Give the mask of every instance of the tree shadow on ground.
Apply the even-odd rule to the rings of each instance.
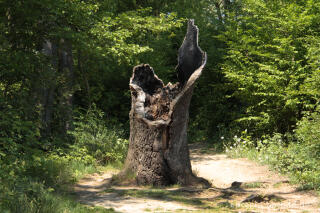
[[[77,194],[84,203],[91,205],[99,205],[108,208],[116,208],[124,203],[127,205],[132,205],[151,202],[149,201],[158,201],[164,205],[171,203],[172,205],[176,205],[180,204],[187,209],[190,208],[194,211],[205,212],[237,212],[243,209],[242,203],[247,202],[257,203],[261,202],[265,203],[274,202],[280,202],[284,200],[281,195],[293,193],[292,191],[288,192],[276,192],[272,194],[259,194],[259,189],[264,187],[269,183],[261,182],[253,182],[247,183],[237,182],[233,182],[230,187],[226,188],[210,187],[212,188],[203,189],[191,187],[184,187],[177,185],[168,187],[136,186],[124,186],[110,185],[110,178],[108,178],[95,185],[83,184],[79,184]]]
[[[194,197],[194,194],[200,193],[196,191],[185,191],[181,189],[166,189],[160,188],[138,189],[124,189],[110,188],[103,191],[106,193],[117,193],[118,196],[125,197],[131,196],[132,197],[145,198],[149,198],[164,201],[174,201],[185,204],[195,206],[205,206],[205,204],[202,200],[204,199]]]

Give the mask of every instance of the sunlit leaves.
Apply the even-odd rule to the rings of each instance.
[[[254,122],[257,131],[276,131],[283,132],[291,129],[299,117],[298,115],[312,99],[310,92],[306,97],[306,91],[302,88],[310,88],[309,84],[305,84],[306,80],[313,76],[317,54],[313,54],[317,50],[314,34],[319,35],[319,28],[314,28],[314,21],[319,22],[319,17],[312,8],[319,7],[319,4],[313,1],[303,1],[303,5],[288,1],[249,1],[243,1],[242,7],[237,16],[233,16],[230,22],[227,26],[227,31],[220,38],[226,42],[229,46],[228,55],[223,65],[224,72],[228,78],[237,85],[238,89],[233,95],[242,101],[243,105],[247,109],[238,121],[243,121],[247,119],[250,124],[251,117],[260,118]],[[262,129],[258,127],[260,122],[269,124]]]
[[[96,40],[96,48],[104,56],[110,55],[118,59],[118,63],[129,63],[133,56],[152,50],[147,44],[148,43],[147,38],[151,35],[156,35],[165,31],[169,31],[174,28],[181,26],[181,20],[176,20],[175,14],[173,13],[166,15],[162,14],[158,17],[150,15],[151,9],[142,9],[135,11],[130,11],[122,13],[116,16],[103,17],[102,20],[97,22],[91,30],[91,33]]]

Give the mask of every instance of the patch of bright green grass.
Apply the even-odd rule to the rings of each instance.
[[[250,183],[243,183],[241,186],[244,188],[250,189],[251,188],[265,188],[265,184],[262,182],[252,182]]]

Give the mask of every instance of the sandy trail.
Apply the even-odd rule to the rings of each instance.
[[[244,210],[250,210],[250,212],[303,212],[320,213],[320,207],[319,198],[312,192],[297,190],[297,186],[290,185],[287,178],[269,170],[267,166],[262,166],[246,159],[231,159],[222,154],[202,154],[203,148],[195,146],[190,147],[191,155],[191,159],[193,171],[199,176],[207,179],[212,183],[213,188],[199,191],[195,190],[196,193],[190,193],[190,191],[179,195],[186,198],[197,199],[201,202],[206,202],[210,207],[220,205],[217,203],[231,203],[235,207],[224,212],[244,212]],[[202,206],[193,205],[179,200],[166,199],[165,197],[132,196],[123,192],[143,190],[148,190],[148,188],[136,187],[114,187],[108,191],[108,183],[113,173],[105,173],[103,174],[95,174],[81,180],[75,187],[75,191],[79,198],[79,202],[89,205],[98,206],[102,206],[106,208],[112,208],[118,212],[176,212],[195,211],[202,212]],[[240,203],[246,198],[253,194],[266,195],[271,195],[276,197],[276,199],[261,203],[254,202]],[[240,186],[235,188],[230,186],[235,182],[239,182]],[[176,188],[167,189],[169,193]]]
[[[103,192],[109,188],[109,182],[111,178],[114,173],[105,173],[100,175],[99,174],[95,174],[81,180],[75,187],[75,191],[78,196],[81,203],[93,206],[99,206],[107,208],[112,208],[118,212],[130,213],[149,212],[164,212],[180,210],[195,210],[195,208],[189,206],[181,205],[180,203],[176,202],[162,200],[149,198],[141,198],[129,196],[123,196],[116,193],[127,190],[142,190],[145,188],[139,187],[112,187],[116,192]]]

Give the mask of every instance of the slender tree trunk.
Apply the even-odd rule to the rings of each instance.
[[[60,92],[62,95],[60,99],[60,105],[61,103],[63,109],[62,111],[62,115],[61,120],[63,120],[63,132],[65,133],[72,128],[72,118],[73,98],[74,76],[73,61],[72,46],[71,44],[67,42],[63,39],[61,39],[59,43],[59,73],[64,77],[65,81],[65,82],[62,88],[60,88]]]
[[[43,44],[43,53],[49,57],[50,56],[52,68],[46,68],[51,70],[44,70],[46,78],[42,90],[41,100],[43,108],[42,113],[42,137],[46,137],[51,135],[52,131],[52,124],[54,105],[54,101],[56,86],[56,77],[57,73],[58,61],[57,46],[52,43],[53,42],[47,41]]]
[[[209,183],[205,179],[197,177],[192,173],[187,140],[187,125],[189,117],[189,106],[196,80],[199,78],[206,62],[206,54],[202,52],[198,45],[198,28],[193,24],[193,20],[189,20],[188,27],[186,36],[182,45],[179,50],[179,63],[177,67],[179,83],[173,85],[170,83],[165,86],[161,80],[156,76],[152,68],[146,64],[136,66],[133,71],[133,75],[130,80],[130,86],[132,101],[130,116],[130,137],[129,148],[124,170],[119,174],[120,178],[129,173],[134,174],[137,184],[165,185],[178,183],[184,185],[194,185],[209,186]]]
[[[80,49],[76,52],[78,53],[77,57],[78,55],[77,61],[78,59],[78,69],[82,76],[84,82],[87,95],[87,102],[88,108],[91,108],[91,100],[90,87],[88,79],[87,74],[83,69],[82,62],[83,58],[82,56],[82,52]]]
[[[62,133],[66,133],[71,127],[72,121],[73,89],[74,83],[73,56],[72,55],[72,46],[66,42],[62,38],[59,42],[55,42],[47,41],[43,44],[43,53],[48,56],[51,60],[51,67],[46,71],[45,76],[45,82],[42,89],[42,104],[43,108],[42,113],[42,119],[43,127],[42,136],[46,137],[50,136],[53,132],[52,131],[53,115],[56,111],[59,118],[60,122],[60,128]],[[58,79],[60,79],[60,83]]]

